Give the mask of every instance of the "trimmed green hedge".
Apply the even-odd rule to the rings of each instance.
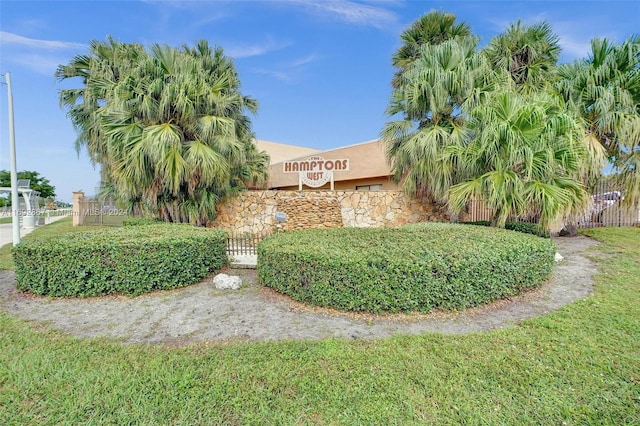
[[[505,229],[534,235],[545,238],[550,238],[550,232],[539,225],[540,224],[525,222],[505,222]],[[460,222],[463,224],[469,225],[486,226],[490,226],[490,221],[486,221],[482,221],[466,222]]]
[[[373,229],[351,228],[302,230],[283,233],[269,237],[258,244],[258,277],[262,283],[304,303],[352,311],[383,312],[414,311],[427,312],[435,308],[456,310],[476,306],[521,293],[538,286],[550,276],[554,263],[555,245],[552,240],[499,229],[439,223],[424,223],[396,228]]]
[[[139,226],[154,225],[166,223],[166,222],[160,220],[155,218],[143,217],[134,217],[123,220],[122,225],[125,226]]]
[[[17,287],[21,290],[43,295],[58,296],[95,296],[116,293],[137,295],[159,289],[169,289],[186,286],[199,281],[227,264],[226,247],[226,232],[217,229],[197,228],[190,225],[160,224],[152,226],[137,226],[82,232],[47,238],[37,238],[25,240],[12,249],[16,275]]]

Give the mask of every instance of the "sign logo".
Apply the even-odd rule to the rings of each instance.
[[[312,156],[305,160],[287,161],[283,163],[283,173],[299,173],[301,182],[310,187],[316,188],[324,185],[332,179],[334,171],[349,171],[349,159],[325,159],[319,156]]]

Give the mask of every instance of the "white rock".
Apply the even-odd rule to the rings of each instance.
[[[556,252],[554,260],[556,261],[554,262],[559,262],[563,260],[565,258],[557,252]]]
[[[217,275],[213,279],[213,283],[217,289],[229,289],[236,290],[240,288],[242,282],[239,276],[231,276],[222,273]]]

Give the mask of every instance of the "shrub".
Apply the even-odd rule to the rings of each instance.
[[[301,302],[353,311],[381,312],[414,311],[426,312],[432,309],[461,309],[487,303],[537,287],[549,277],[554,263],[555,245],[551,240],[499,229],[437,223],[427,223],[396,228],[374,229],[350,228],[301,230],[283,233],[269,237],[258,244],[258,275],[261,282]]]
[[[534,235],[545,238],[550,238],[550,234],[548,230],[545,229],[539,225],[534,223],[522,222],[509,222],[505,224],[505,229],[511,230],[523,233],[526,233]]]
[[[525,222],[505,222],[505,229],[534,235],[545,238],[550,238],[550,232],[539,225],[540,224]],[[460,222],[463,224],[469,225],[486,226],[490,226],[490,221],[486,221],[482,221],[466,222]]]
[[[146,217],[133,217],[123,220],[122,225],[125,226],[139,226],[154,225],[166,223],[158,219]]]
[[[155,226],[138,226],[88,231],[53,237],[36,238],[23,241],[13,249],[17,286],[20,290],[42,295],[61,296],[94,296],[114,293],[139,294],[158,289],[170,289],[185,286],[197,282],[227,264],[226,247],[226,232],[215,229],[198,228],[188,225],[160,224]]]

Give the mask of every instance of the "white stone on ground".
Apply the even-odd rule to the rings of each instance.
[[[554,262],[559,262],[563,260],[565,258],[557,252],[556,252],[554,260],[556,261]]]
[[[242,282],[239,276],[230,276],[226,274],[222,273],[215,276],[213,280],[213,284],[215,285],[217,289],[229,289],[236,290],[240,288]]]

